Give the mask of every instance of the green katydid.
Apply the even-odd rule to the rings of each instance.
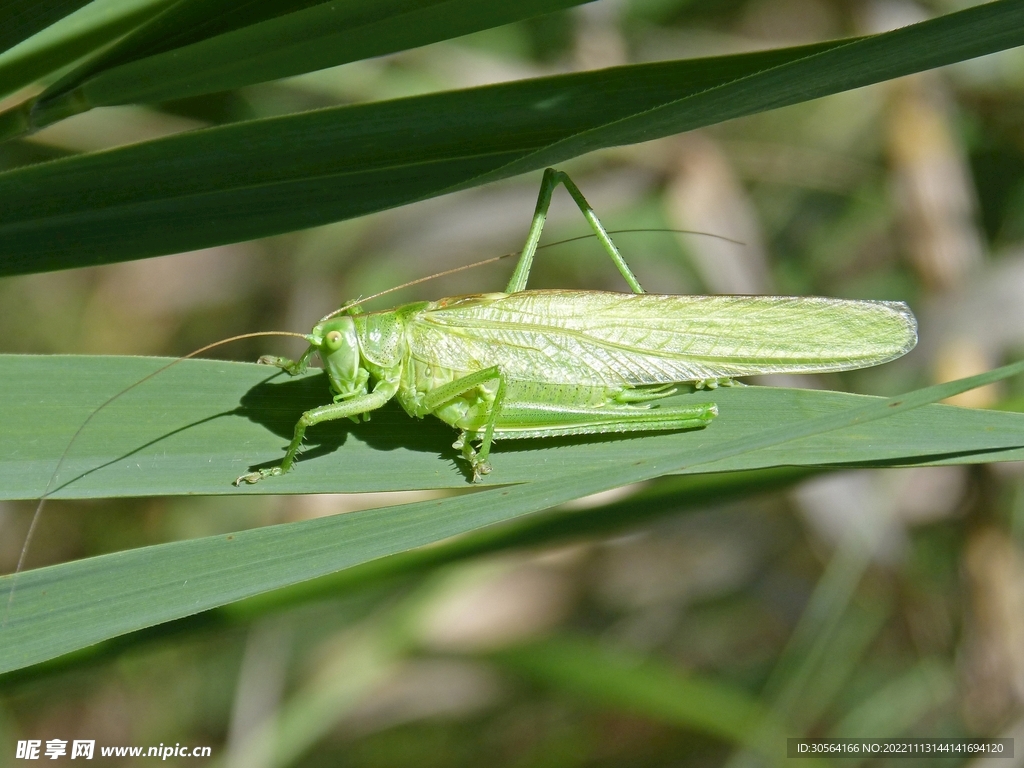
[[[527,241],[505,292],[462,296],[407,304],[390,310],[364,313],[357,304],[347,305],[323,318],[306,337],[309,347],[297,361],[270,356],[259,359],[296,376],[306,370],[314,353],[321,357],[333,394],[333,402],[307,411],[299,420],[281,465],[240,476],[234,484],[250,483],[291,470],[308,427],[328,420],[365,418],[394,397],[411,417],[434,416],[460,430],[456,445],[470,465],[475,483],[492,470],[488,458],[494,441],[506,439],[690,429],[707,426],[718,412],[714,402],[660,408],[655,402],[676,392],[674,385],[692,381],[698,389],[732,383],[733,377],[770,373],[805,373],[849,370],[888,362],[910,351],[917,342],[915,319],[905,303],[812,297],[647,295],[578,188],[565,173],[546,169]],[[564,184],[633,293],[561,290],[526,290],[527,280],[556,185]]]

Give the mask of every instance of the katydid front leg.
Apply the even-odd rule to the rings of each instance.
[[[308,369],[310,360],[312,356],[318,349],[311,344],[297,362],[286,358],[268,355],[261,356],[257,361],[258,364],[270,365],[281,368],[291,376],[299,375],[303,373]]]
[[[261,470],[240,476],[233,482],[238,487],[242,482],[253,484],[267,477],[283,475],[291,469],[307,428],[323,422],[347,418],[380,408],[393,397],[397,389],[397,383],[384,380],[380,382],[372,393],[344,401],[318,407],[305,412],[296,423],[292,440],[287,450],[285,457],[280,466]]]

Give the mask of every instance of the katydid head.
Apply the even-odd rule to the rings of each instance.
[[[360,350],[354,322],[350,316],[340,316],[317,324],[307,338],[313,346],[317,348],[333,390],[344,398],[367,393],[368,372],[360,365]]]

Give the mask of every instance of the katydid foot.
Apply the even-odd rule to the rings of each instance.
[[[473,474],[472,483],[477,483],[481,481],[484,476],[492,472],[492,467],[486,457],[482,457],[473,447],[465,431],[462,431],[452,447],[461,451],[464,457],[469,463],[472,469]]]
[[[280,466],[271,468],[259,470],[255,472],[244,474],[233,481],[233,485],[237,487],[243,483],[250,484],[254,484],[267,477],[278,476],[285,474],[285,471]]]
[[[268,365],[280,368],[290,375],[294,376],[305,372],[308,368],[308,362],[306,357],[296,361],[286,358],[269,355],[264,355],[257,360],[257,364]]]

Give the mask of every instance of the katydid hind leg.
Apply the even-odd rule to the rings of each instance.
[[[543,176],[534,215],[525,245],[506,289],[506,293],[515,293],[525,290],[550,205],[553,190],[560,183],[564,185],[618,270],[634,293],[643,294],[644,290],[624,259],[608,233],[579,189],[566,173],[547,167]]]
[[[640,388],[628,387],[615,388],[555,385],[510,381],[494,425],[494,439],[544,438],[557,436],[681,430],[706,427],[717,414],[717,406],[712,402],[688,402],[669,404],[656,404],[652,402],[671,396],[676,386],[672,384]],[[481,434],[484,425],[479,426],[476,434]]]
[[[499,439],[545,438],[574,435],[593,435],[686,430],[706,427],[719,412],[714,402],[704,402],[685,405],[653,406],[650,401],[667,397],[674,392],[670,385],[645,389],[626,388],[620,391],[579,387],[535,384],[511,381],[498,374],[490,379],[497,380],[499,385],[484,417],[472,428],[465,428],[455,444],[474,469],[474,483],[490,471],[489,454],[492,443]],[[461,391],[483,383],[483,376],[489,370],[459,380]],[[473,441],[479,441],[479,449],[473,449]]]
[[[564,409],[555,416],[548,418],[551,410],[538,403],[531,411],[532,403],[507,403],[496,424],[494,434],[495,439],[548,438],[562,436],[616,434],[686,430],[707,427],[718,413],[717,404],[708,402],[685,406],[651,407],[630,404],[591,408]]]
[[[711,377],[713,378],[698,379],[693,382],[695,390],[713,390],[719,387],[739,387],[746,386],[741,382],[729,377]]]

